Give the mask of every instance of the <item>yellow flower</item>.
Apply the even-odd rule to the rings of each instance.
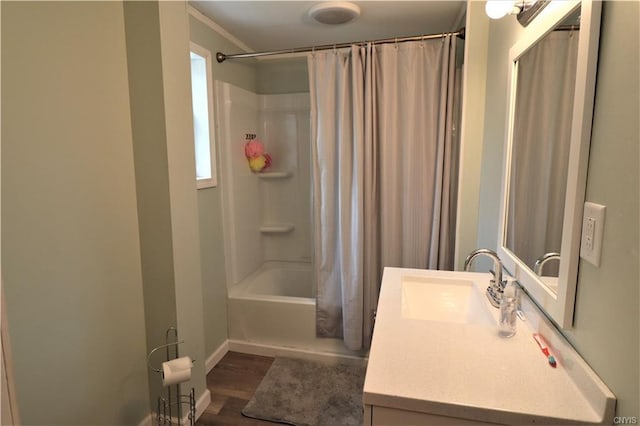
[[[249,159],[249,166],[252,171],[257,172],[261,171],[265,166],[266,164],[266,159],[264,155],[259,155],[261,156],[254,157]]]

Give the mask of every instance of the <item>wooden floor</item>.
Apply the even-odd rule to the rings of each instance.
[[[249,401],[274,360],[273,358],[234,352],[228,352],[223,358],[211,371],[207,376],[207,386],[211,393],[211,403],[205,410],[196,423],[197,426],[230,425],[273,425],[274,423],[250,419],[242,416],[241,411]]]

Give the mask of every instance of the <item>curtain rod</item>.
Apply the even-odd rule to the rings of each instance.
[[[228,59],[241,59],[275,55],[301,53],[311,52],[319,50],[325,50],[342,48],[369,43],[369,41],[353,42],[332,44],[310,47],[306,47],[248,53],[230,54],[226,54],[219,52],[216,53],[216,59],[219,64]],[[383,39],[371,41],[371,43],[376,44],[393,43],[411,41],[416,41],[439,38],[450,35],[464,39],[465,33],[465,28],[461,28],[460,30],[453,32],[435,34]]]

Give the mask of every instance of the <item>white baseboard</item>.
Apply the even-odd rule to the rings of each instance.
[[[151,413],[150,413],[137,425],[140,426],[153,426],[155,417],[155,415]]]
[[[208,374],[211,370],[224,356],[229,350],[229,343],[227,339],[206,359],[205,363],[206,373]],[[198,419],[211,402],[211,396],[210,392],[207,388],[196,401],[196,419]],[[152,412],[141,421],[137,426],[152,426],[157,423],[157,417],[155,412]],[[183,417],[182,424],[188,424],[188,412]],[[172,416],[172,422],[177,424],[177,418]]]
[[[209,390],[205,388],[205,390],[202,394],[198,399],[196,403],[196,420],[202,415],[206,408],[210,405],[211,401],[211,394]],[[183,424],[188,424],[183,420],[182,425]]]
[[[206,408],[210,405],[211,401],[211,396],[210,392],[207,388],[200,396],[197,400],[195,410],[196,410],[194,422],[202,415]],[[141,421],[137,426],[152,426],[157,423],[157,412],[152,412]],[[180,425],[181,424],[185,425],[189,424],[188,411],[185,406],[182,410],[187,412],[183,414]],[[174,416],[171,419],[171,424],[178,424],[178,418]]]
[[[206,359],[205,364],[206,373],[208,374],[213,368],[224,356],[229,350],[229,341],[225,340],[210,356]]]
[[[363,357],[351,355],[323,352],[287,347],[263,344],[234,340],[228,340],[228,350],[238,352],[257,355],[273,357],[278,356],[290,357],[314,360],[328,362],[337,360],[350,361],[363,361],[369,357]]]

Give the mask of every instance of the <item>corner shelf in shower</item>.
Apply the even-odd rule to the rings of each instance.
[[[282,234],[290,232],[294,230],[294,225],[287,223],[281,223],[277,224],[270,224],[261,226],[259,229],[262,234]]]
[[[285,171],[287,172],[263,172],[257,173],[258,177],[261,179],[267,180],[284,179],[288,178],[292,176],[291,172]]]

